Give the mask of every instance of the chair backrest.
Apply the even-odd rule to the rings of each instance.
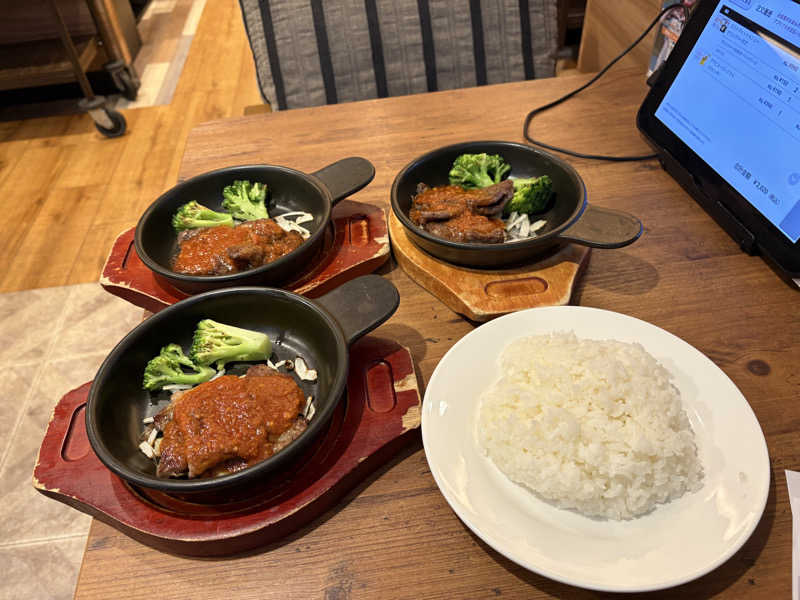
[[[261,93],[274,110],[311,106],[554,76],[557,38],[557,0],[329,0],[239,0],[253,54]]]

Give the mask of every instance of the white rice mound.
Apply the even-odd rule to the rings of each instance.
[[[587,516],[626,520],[648,513],[658,505],[700,489],[703,475],[692,430],[669,372],[639,344],[579,339],[571,332],[521,338],[508,345],[499,358],[501,378],[481,396],[477,426],[478,445],[506,476],[561,508],[574,509]]]

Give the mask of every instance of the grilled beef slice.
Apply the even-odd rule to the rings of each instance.
[[[498,217],[513,196],[513,182],[508,179],[500,183],[482,189],[465,189],[456,185],[440,186],[431,188],[423,183],[418,185],[409,215],[413,223],[421,227],[432,234],[449,240],[463,242],[500,243],[504,241],[504,224]]]

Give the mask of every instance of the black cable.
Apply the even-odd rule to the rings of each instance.
[[[665,7],[643,32],[620,54],[612,60],[591,79],[583,85],[561,97],[549,103],[532,110],[526,115],[523,130],[523,137],[530,143],[550,150],[579,158],[617,162],[642,161],[657,158],[657,154],[653,154],[634,156],[609,156],[580,153],[544,143],[533,139],[529,133],[530,125],[535,116],[564,102],[582,91],[594,83],[638,44],[641,40],[645,38],[654,26],[659,23],[666,13],[675,8],[682,8],[684,12],[686,21],[688,21],[689,13],[687,7],[679,2]]]

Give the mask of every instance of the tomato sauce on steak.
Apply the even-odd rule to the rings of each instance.
[[[306,422],[300,415],[304,407],[305,399],[303,392],[291,376],[266,369],[241,377],[227,375],[199,385],[176,398],[156,419],[163,433],[157,472],[159,476],[177,476],[187,472],[190,478],[236,471],[268,458],[305,430]],[[286,433],[291,434],[291,439],[286,440]]]
[[[173,270],[178,273],[193,275],[219,275],[238,272],[257,267],[274,261],[301,245],[304,241],[301,235],[294,231],[285,231],[272,219],[260,219],[242,223],[234,227],[218,226],[185,231],[179,238],[180,248],[173,264]]]

